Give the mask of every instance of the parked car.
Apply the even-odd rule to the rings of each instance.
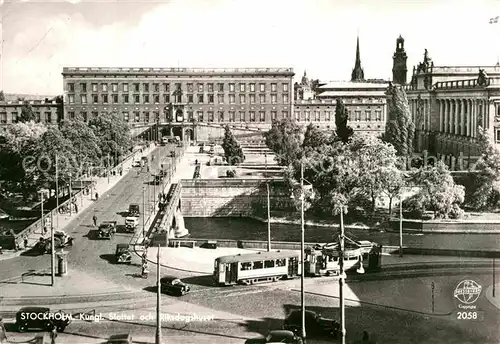
[[[269,332],[265,338],[255,339],[250,339],[245,342],[247,344],[261,344],[268,343],[266,344],[275,343],[298,344],[303,344],[302,339],[292,331],[282,330],[274,330]]]
[[[125,229],[130,232],[134,232],[138,225],[139,220],[138,217],[126,217],[125,220]]]
[[[189,292],[190,290],[190,286],[189,286],[183,282],[177,277],[173,276],[165,276],[160,279],[161,291],[163,293],[171,294],[175,295],[182,296]]]
[[[148,158],[147,156],[143,156],[142,158],[141,156],[141,161],[143,162],[143,166],[144,165],[148,163]]]
[[[129,246],[129,244],[125,244],[124,243],[120,244],[117,244],[116,247],[115,256],[117,265],[118,264],[131,264],[132,257],[131,252]]]
[[[64,248],[73,245],[74,238],[68,235],[66,232],[58,230],[54,234],[54,239],[55,249]],[[33,249],[41,254],[50,253],[51,251],[51,238],[45,238],[41,237],[39,241],[35,245]]]
[[[140,209],[139,204],[130,204],[129,207],[128,212],[128,216],[131,217],[138,217],[140,214]]]
[[[132,167],[141,167],[143,166],[143,162],[140,160],[135,160],[134,162],[133,160]]]
[[[335,337],[340,333],[340,324],[335,320],[327,318],[323,318],[320,314],[314,313],[316,312],[306,310],[305,315],[305,319],[306,333],[308,337],[313,337],[318,336],[329,335]],[[291,331],[300,336],[301,330],[301,322],[302,324],[301,310],[293,310],[287,317],[284,322],[284,329]]]
[[[116,233],[116,229],[117,221],[105,221],[100,224],[98,234],[98,238],[101,239],[109,239],[113,238],[115,233]]]
[[[133,340],[131,334],[117,334],[109,337],[107,344],[133,344]]]
[[[24,332],[28,330],[35,330],[50,331],[55,327],[58,332],[64,332],[65,328],[71,323],[71,315],[61,311],[51,312],[49,308],[43,307],[23,307],[17,312],[15,325],[19,332]]]

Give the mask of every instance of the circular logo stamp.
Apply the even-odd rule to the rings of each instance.
[[[482,289],[481,285],[476,282],[472,280],[462,280],[456,287],[454,291],[454,297],[458,299],[461,302],[465,304],[471,304],[477,301],[481,293]]]

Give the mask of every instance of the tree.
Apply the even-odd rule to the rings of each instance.
[[[241,147],[238,142],[237,142],[228,125],[225,126],[225,132],[223,140],[222,147],[224,151],[225,158],[229,165],[232,165],[243,162],[245,158]]]
[[[492,137],[483,129],[479,126],[478,131],[478,139],[477,139],[479,150],[482,154],[475,166],[475,173],[473,177],[473,188],[470,199],[470,204],[473,208],[481,210],[498,206],[500,199],[500,153],[492,143],[493,141]]]
[[[21,109],[21,113],[18,119],[19,122],[33,122],[37,121],[37,116],[33,109],[31,105],[28,101],[24,101],[22,106]]]
[[[3,90],[0,90],[0,101],[5,101],[5,96]]]
[[[86,170],[87,165],[98,165],[99,161],[99,158],[102,154],[98,144],[99,140],[95,135],[93,131],[81,118],[79,118],[72,120],[66,120],[61,123],[60,129],[62,136],[70,141],[74,151],[78,153],[76,160],[79,166],[80,172]]]
[[[347,143],[353,134],[353,129],[347,125],[348,121],[348,112],[346,107],[341,99],[337,99],[336,106],[335,117],[336,129],[336,133],[338,137],[342,142]]]
[[[112,158],[122,156],[129,148],[132,142],[131,135],[127,122],[124,121],[122,117],[115,113],[107,113],[107,114],[92,118],[88,123],[98,141],[98,145],[101,152],[101,157],[108,157]]]
[[[413,122],[405,91],[400,85],[390,85],[387,90],[388,121],[386,129],[385,139],[395,147],[397,155],[405,159],[411,158],[413,151],[413,142],[415,130],[415,126]]]
[[[415,195],[410,198],[409,203],[417,204],[421,207],[420,212],[428,210],[433,211],[435,218],[457,218],[461,216],[463,212],[460,206],[463,203],[465,194],[464,187],[460,185],[456,185],[450,172],[444,163],[440,161],[435,166],[426,166],[414,172],[412,176],[413,182],[420,187],[420,191]]]
[[[320,130],[314,125],[311,122],[307,127],[305,132],[304,137],[302,144],[302,149],[305,150],[312,149],[316,149],[322,146],[327,143],[327,137],[324,132]]]
[[[280,121],[273,121],[271,129],[267,132],[264,135],[267,147],[275,153],[275,159],[280,166],[287,166],[296,161],[302,156],[301,147],[302,143],[301,134],[301,130],[297,123],[293,122],[288,118],[284,118]]]

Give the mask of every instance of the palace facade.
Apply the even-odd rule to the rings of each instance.
[[[450,165],[455,165],[455,169],[467,169],[470,163],[476,161],[479,154],[477,142],[478,126],[486,129],[493,139],[495,144],[500,148],[500,65],[479,67],[457,66],[438,66],[434,64],[426,49],[423,61],[413,68],[413,73],[411,81],[405,88],[416,129],[415,147],[417,152],[427,151],[429,154],[439,156],[443,155]]]
[[[26,100],[31,106],[37,117],[38,122],[55,125],[61,121],[63,117],[63,108],[62,103],[47,98],[43,100]],[[0,133],[4,131],[7,126],[18,121],[18,119],[21,114],[22,108],[25,101],[18,101],[20,100],[13,101],[9,100],[0,102]]]

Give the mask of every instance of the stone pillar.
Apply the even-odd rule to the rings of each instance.
[[[456,128],[457,110],[457,103],[456,99],[453,99],[452,102],[451,117],[450,130],[450,134],[454,134],[456,133],[455,128]]]
[[[444,104],[442,100],[438,100],[439,108],[439,130],[441,133],[443,129],[444,111]]]
[[[468,106],[468,110],[467,125],[467,136],[470,137],[472,136],[472,100],[469,99],[467,102]]]
[[[444,126],[443,131],[444,133],[448,133],[449,129],[449,108],[450,108],[448,99],[445,99],[444,102]]]
[[[475,99],[472,99],[471,102],[471,137],[475,137],[475,130],[476,122],[475,118],[476,114],[476,103]]]
[[[454,134],[456,135],[460,135],[459,124],[460,124],[462,108],[462,104],[460,99],[457,99],[455,105],[456,106],[455,113],[455,127]]]
[[[460,130],[459,135],[465,135],[465,119],[466,113],[465,115],[466,104],[466,100],[462,99],[460,101],[461,106],[460,117]]]
[[[469,136],[470,134],[470,103],[469,99],[466,99],[465,102],[466,107],[465,108],[466,112],[464,120],[465,122],[465,136]]]

